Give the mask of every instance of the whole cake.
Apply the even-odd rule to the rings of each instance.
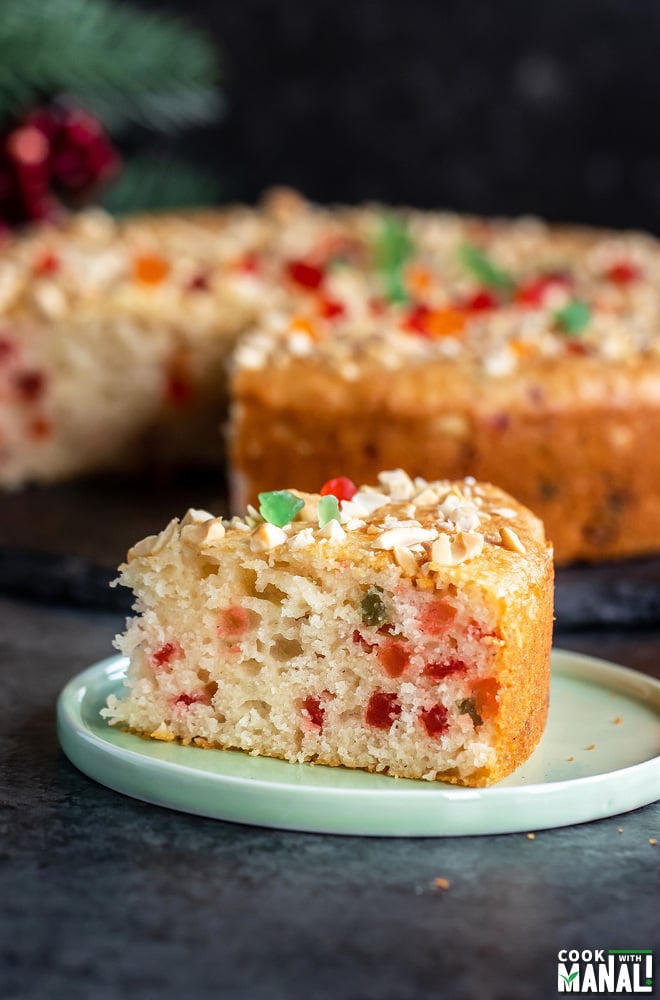
[[[500,489],[471,480],[426,482],[398,470],[381,474],[377,485],[356,488],[345,476],[326,483],[318,494],[284,489],[261,494],[259,508],[228,521],[194,509],[132,548],[119,581],[134,590],[138,615],[116,645],[130,657],[125,697],[110,697],[103,716],[144,736],[213,748],[237,748],[253,754],[377,771],[392,775],[478,786],[498,781],[528,758],[543,732],[547,712],[553,608],[553,559],[539,520]]]
[[[357,481],[369,481],[381,468],[401,466],[427,479],[473,477],[502,485],[544,520],[558,563],[660,552],[660,464],[655,443],[660,433],[660,247],[652,237],[547,226],[537,220],[489,221],[442,213],[391,210],[378,205],[324,210],[282,190],[257,207],[115,221],[94,211],[5,240],[0,253],[0,485],[11,486],[145,462],[224,463],[220,426],[228,426],[235,510],[261,493],[294,482],[308,490],[341,470]]]

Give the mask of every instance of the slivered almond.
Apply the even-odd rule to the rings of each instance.
[[[346,537],[346,533],[340,524],[336,519],[332,519],[324,525],[324,527],[318,530],[317,537],[337,543],[343,541]]]
[[[453,540],[446,534],[441,534],[431,548],[431,563],[440,566],[457,565],[475,557],[482,551],[484,544],[484,538],[482,534],[477,532],[459,532]]]
[[[268,522],[264,522],[252,534],[250,541],[250,547],[252,551],[268,551],[286,542],[288,537],[284,531],[279,527]]]
[[[411,550],[408,548],[396,546],[393,550],[395,560],[406,576],[412,576],[416,575],[419,569],[419,565],[417,559]]]
[[[391,550],[397,547],[406,547],[434,540],[437,536],[437,531],[433,529],[428,529],[421,527],[397,527],[383,531],[380,535],[373,543],[373,547],[379,549]]]
[[[185,543],[203,550],[215,547],[225,536],[225,528],[221,518],[212,518],[202,523],[183,525],[181,531],[181,538]]]
[[[508,526],[505,526],[500,529],[500,536],[502,545],[507,549],[523,555],[526,554],[526,548],[515,531]]]

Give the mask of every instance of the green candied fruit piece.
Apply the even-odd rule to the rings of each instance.
[[[591,310],[587,304],[578,300],[574,300],[555,313],[555,320],[559,327],[567,334],[574,335],[581,333],[588,324],[591,318]]]
[[[283,527],[293,521],[298,513],[304,506],[304,500],[286,489],[261,493],[258,496],[260,504],[259,511],[264,520],[279,527]]]
[[[373,626],[378,626],[384,623],[388,617],[388,613],[382,597],[382,589],[377,587],[369,589],[361,601],[361,606],[362,619],[365,624]]]
[[[322,528],[333,520],[340,521],[339,503],[337,497],[333,495],[320,496],[317,507],[318,512],[319,526]]]
[[[386,296],[394,304],[405,304],[409,298],[404,285],[403,274],[404,268],[414,249],[413,243],[408,233],[407,227],[404,221],[395,216],[384,216],[381,221],[380,229],[377,235],[375,247],[375,256],[376,268],[380,271]]]
[[[476,703],[475,698],[471,697],[461,701],[458,705],[459,714],[465,714],[469,715],[475,727],[479,727],[483,724],[483,720],[476,708]]]
[[[510,276],[501,269],[497,267],[481,249],[473,244],[465,243],[459,249],[459,258],[464,267],[482,284],[509,293],[513,287],[513,282]]]

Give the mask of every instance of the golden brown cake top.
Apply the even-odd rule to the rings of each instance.
[[[317,494],[290,489],[259,494],[259,510],[249,505],[245,516],[225,520],[205,511],[189,510],[182,520],[175,519],[157,536],[149,536],[128,551],[128,564],[160,556],[166,548],[182,546],[207,562],[219,564],[237,554],[247,563],[255,559],[313,566],[316,562],[381,572],[389,579],[410,579],[416,587],[432,590],[449,582],[476,581],[502,596],[525,580],[541,578],[553,556],[538,518],[497,487],[472,479],[429,482],[421,478],[411,479],[402,469],[380,473],[378,484],[357,487],[344,476],[328,481]]]

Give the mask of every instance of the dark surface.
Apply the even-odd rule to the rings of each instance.
[[[209,31],[222,47],[228,114],[216,128],[192,134],[178,151],[218,171],[227,196],[252,199],[273,182],[297,185],[308,195],[324,201],[375,199],[490,213],[534,212],[556,219],[648,228],[660,233],[660,138],[654,125],[660,113],[660,76],[657,71],[660,7],[655,0],[558,0],[543,5],[522,0],[406,0],[351,0],[350,4],[327,0],[240,0],[140,0],[142,6],[179,13]]]
[[[122,627],[122,616],[86,613],[0,600],[3,725],[0,741],[0,996],[5,1000],[120,1000],[178,1000],[185,998],[400,1000],[446,997],[450,1000],[526,1000],[556,996],[556,956],[559,948],[657,948],[660,941],[659,846],[650,846],[649,838],[660,838],[660,803],[618,817],[558,830],[482,838],[416,839],[358,839],[268,831],[197,818],[140,803],[98,786],[73,768],[57,748],[54,711],[56,696],[66,681],[85,666],[111,653],[111,636]],[[572,636],[570,645],[660,675],[660,632],[586,632]],[[446,891],[433,887],[437,876],[450,880]]]

